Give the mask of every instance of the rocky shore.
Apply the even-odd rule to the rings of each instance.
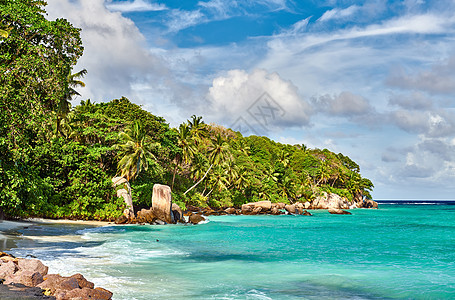
[[[345,198],[333,193],[324,193],[311,201],[301,202],[297,202],[292,204],[278,203],[273,203],[270,201],[261,201],[244,204],[239,208],[231,207],[219,209],[213,209],[209,207],[202,208],[188,205],[186,211],[182,211],[178,205],[172,202],[170,187],[163,185],[155,184],[153,190],[152,205],[149,209],[143,208],[135,213],[132,207],[128,208],[121,217],[116,220],[115,224],[147,224],[158,225],[182,223],[198,224],[206,220],[205,216],[216,215],[249,215],[268,214],[273,215],[292,214],[309,216],[313,215],[308,210],[322,209],[327,210],[331,214],[349,215],[352,214],[344,209],[365,208],[377,209],[378,205],[375,201],[371,200],[358,199],[354,201],[350,201]]]
[[[58,274],[48,274],[48,267],[43,264],[40,260],[36,259],[17,258],[10,254],[4,252],[0,252],[0,282],[3,285],[0,290],[0,299],[45,299],[68,300],[86,300],[90,299],[107,300],[112,298],[113,293],[101,287],[95,287],[93,283],[85,279],[83,275],[77,274],[67,277],[62,276]]]

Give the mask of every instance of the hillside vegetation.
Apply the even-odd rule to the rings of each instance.
[[[205,124],[202,117],[193,116],[176,128],[171,128],[165,120],[148,112],[124,97],[105,103],[92,103],[89,99],[72,108],[70,102],[83,82],[84,70],[74,73],[73,68],[83,49],[78,30],[65,20],[49,21],[45,19],[42,1],[0,1],[0,77],[0,208],[10,216],[26,217],[33,216],[56,218],[70,218],[111,220],[121,215],[125,204],[117,195],[111,180],[114,176],[124,176],[130,184],[134,205],[150,206],[153,184],[159,183],[171,186],[174,200],[183,208],[188,205],[219,207],[238,206],[248,202],[263,200],[288,203],[313,199],[324,191],[336,193],[349,199],[371,198],[372,182],[361,176],[359,166],[347,156],[324,149],[310,149],[304,145],[287,145],[274,142],[266,137],[252,136],[244,137],[239,133],[215,124]]]

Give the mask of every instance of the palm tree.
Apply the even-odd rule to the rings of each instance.
[[[61,134],[62,136],[64,135],[61,129],[61,124],[62,120],[65,120],[67,116],[71,109],[71,105],[70,101],[72,100],[74,96],[81,95],[74,89],[77,87],[85,87],[85,83],[78,79],[83,77],[87,74],[87,70],[84,69],[74,74],[69,73],[67,78],[68,80],[68,85],[67,89],[63,98],[61,98],[57,105],[56,112],[57,113],[56,120],[56,135]]]
[[[217,165],[231,158],[231,154],[229,150],[229,144],[222,138],[221,134],[218,134],[215,139],[212,139],[210,144],[208,148],[208,153],[210,165],[205,173],[202,178],[186,191],[185,190],[184,195],[185,195],[194,188],[201,182],[204,180],[214,165]]]
[[[148,169],[148,160],[155,160],[155,156],[151,153],[151,149],[154,148],[159,147],[159,143],[152,143],[149,135],[147,135],[142,125],[139,121],[135,121],[129,128],[119,134],[120,143],[115,146],[118,150],[118,156],[120,159],[118,163],[118,171],[122,177],[126,178],[128,182],[136,178],[141,171]]]

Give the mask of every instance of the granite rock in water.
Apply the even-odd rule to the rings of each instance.
[[[183,217],[183,213],[181,209],[176,203],[172,203],[171,209],[172,211],[173,217],[175,222],[185,223],[185,219]]]
[[[192,214],[189,218],[189,222],[193,224],[199,224],[201,222],[205,221],[206,219],[202,216],[198,214]]]
[[[167,223],[174,223],[174,219],[172,211],[172,203],[171,190],[169,186],[159,184],[155,184],[153,187],[152,203],[152,207],[154,215],[159,219]]]
[[[232,207],[225,209],[225,212],[228,214],[236,214],[236,209]]]
[[[353,214],[347,211],[341,210],[342,209],[329,208],[328,212],[331,214],[349,215]]]
[[[294,204],[290,205],[286,205],[285,208],[286,211],[291,214],[295,214],[296,212],[296,208]]]
[[[378,203],[376,201],[370,200],[366,200],[364,204],[364,207],[369,208],[377,209],[378,207]]]

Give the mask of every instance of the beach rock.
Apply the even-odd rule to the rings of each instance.
[[[134,217],[134,210],[132,201],[132,197],[130,193],[125,189],[120,189],[118,190],[117,191],[117,196],[123,198],[127,208],[127,211],[123,213],[129,218],[131,218],[131,213]]]
[[[345,198],[333,193],[329,193],[323,192],[323,195],[321,196],[316,197],[313,201],[312,205],[314,209],[327,209],[331,208],[338,209],[348,209],[350,205],[349,201]]]
[[[186,206],[187,210],[187,211],[194,212],[199,212],[200,210],[201,209],[197,207],[192,205],[188,205]]]
[[[137,216],[136,218],[138,222],[143,223],[150,223],[150,224],[154,222],[156,218],[154,214],[152,209],[143,209],[140,211],[138,211]]]
[[[12,275],[5,278],[5,284],[18,283],[23,284],[27,286],[33,287],[36,286],[42,282],[43,282],[43,276],[38,272],[34,272],[29,270],[25,270],[23,271],[19,271]]]
[[[0,266],[0,279],[4,279],[7,277],[11,276],[17,271],[17,267],[15,263],[12,261],[8,261],[6,262],[2,262]]]
[[[183,219],[183,214],[181,209],[176,203],[172,203],[171,209],[172,211],[175,222],[177,222],[186,223],[184,217]]]
[[[167,223],[161,220],[158,219],[154,221],[153,224],[154,225],[166,225]]]
[[[224,210],[227,214],[236,214],[236,209],[232,207],[228,208]]]
[[[19,258],[17,262],[18,267],[20,271],[31,271],[32,273],[37,272],[38,272],[43,276],[45,276],[48,272],[48,267],[43,264],[40,260],[36,259],[29,259]]]
[[[304,208],[304,207],[303,203],[299,202],[297,202],[296,204],[295,202],[296,214],[302,215],[300,214],[303,214]]]
[[[121,216],[116,219],[114,223],[117,224],[126,224],[128,221],[128,217],[126,217],[126,216],[122,214]]]
[[[311,205],[312,204],[308,201],[304,203],[304,208],[306,209],[310,209]]]
[[[88,299],[107,300],[111,299],[113,294],[109,291],[101,288],[92,289],[84,287],[84,288],[79,289],[79,288],[71,290],[66,292],[63,299],[79,299],[84,300]]]
[[[167,223],[174,223],[174,220],[172,210],[172,203],[171,190],[169,186],[159,184],[155,184],[153,187],[152,203],[152,207],[154,215],[159,219]]]
[[[91,282],[85,279],[85,277],[81,274],[78,273],[71,276],[69,277],[76,279],[78,284],[80,288],[84,288],[86,287],[92,289],[94,288],[94,283]]]
[[[378,207],[378,203],[376,201],[370,200],[366,200],[364,206],[366,208],[370,208],[377,209]]]
[[[306,216],[312,216],[312,214],[306,210],[304,210],[303,215]]]
[[[267,211],[271,209],[272,205],[271,201],[260,201],[256,202],[253,202],[249,204],[253,204],[255,208],[261,207],[261,211]]]
[[[49,274],[43,277],[44,281],[36,286],[39,287],[43,289],[44,290],[48,290],[52,293],[50,294],[55,294],[55,293],[61,282],[65,280],[65,278],[60,275],[56,274]]]
[[[281,212],[278,208],[277,206],[273,207],[272,206],[271,213],[273,215],[280,215],[281,213]]]
[[[248,204],[243,204],[241,208],[242,215],[243,214],[247,215],[250,214],[253,210],[253,206],[252,206]]]
[[[199,224],[201,222],[205,221],[206,219],[202,216],[198,214],[194,214],[189,217],[189,222],[193,224]]]
[[[255,207],[251,213],[249,214],[253,215],[257,215],[258,214],[262,211],[262,207]]]
[[[285,209],[286,204],[281,202],[277,203],[273,203],[273,206],[277,207],[277,209]]]
[[[285,205],[285,209],[288,213],[293,214],[297,213],[296,212],[296,208],[294,204],[290,205]]]
[[[347,211],[341,210],[342,209],[329,208],[328,211],[331,214],[349,215],[353,214]]]

